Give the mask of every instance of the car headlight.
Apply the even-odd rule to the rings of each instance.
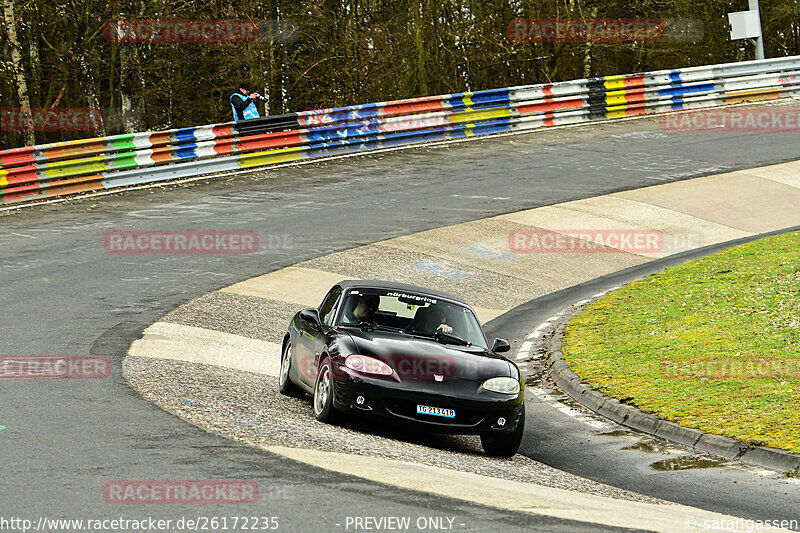
[[[497,377],[486,380],[482,385],[485,389],[499,393],[512,394],[517,394],[520,390],[520,384],[518,380],[508,377]]]
[[[393,371],[390,366],[379,360],[371,357],[360,355],[350,355],[345,360],[345,366],[350,369],[363,373],[382,375],[392,375]]]

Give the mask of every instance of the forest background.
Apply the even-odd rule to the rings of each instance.
[[[271,114],[430,95],[753,59],[753,46],[743,41],[730,41],[727,13],[747,9],[747,1],[693,0],[315,0],[4,0],[0,34],[0,113],[5,113],[0,149],[100,135],[208,124],[232,120],[227,98],[239,80],[246,80],[269,100],[266,111]],[[258,28],[258,37],[242,42],[132,42],[109,34],[109,20],[248,20]],[[524,33],[533,28],[517,19],[565,19],[569,20],[626,19],[657,21],[661,28],[656,39],[546,41]],[[796,0],[761,0],[761,15],[767,58],[800,54],[800,2]],[[56,128],[51,131],[16,131],[9,114],[27,106],[35,110],[99,109],[104,119],[83,128]]]

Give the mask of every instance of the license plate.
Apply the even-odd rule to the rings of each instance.
[[[417,413],[422,414],[445,417],[448,418],[455,418],[456,414],[454,409],[450,409],[421,405],[417,405]]]

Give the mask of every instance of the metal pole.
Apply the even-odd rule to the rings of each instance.
[[[759,4],[759,0],[749,0],[749,10],[754,11],[758,20],[759,36],[753,40],[755,46],[756,58],[760,60],[765,58],[764,52],[763,41],[763,35],[761,27]]]

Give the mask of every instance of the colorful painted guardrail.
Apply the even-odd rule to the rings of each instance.
[[[413,144],[631,116],[786,97],[800,92],[800,55],[783,58],[677,69],[444,95],[301,112],[237,122],[79,140],[0,151],[0,204],[10,204],[101,189],[108,189],[307,159]]]

